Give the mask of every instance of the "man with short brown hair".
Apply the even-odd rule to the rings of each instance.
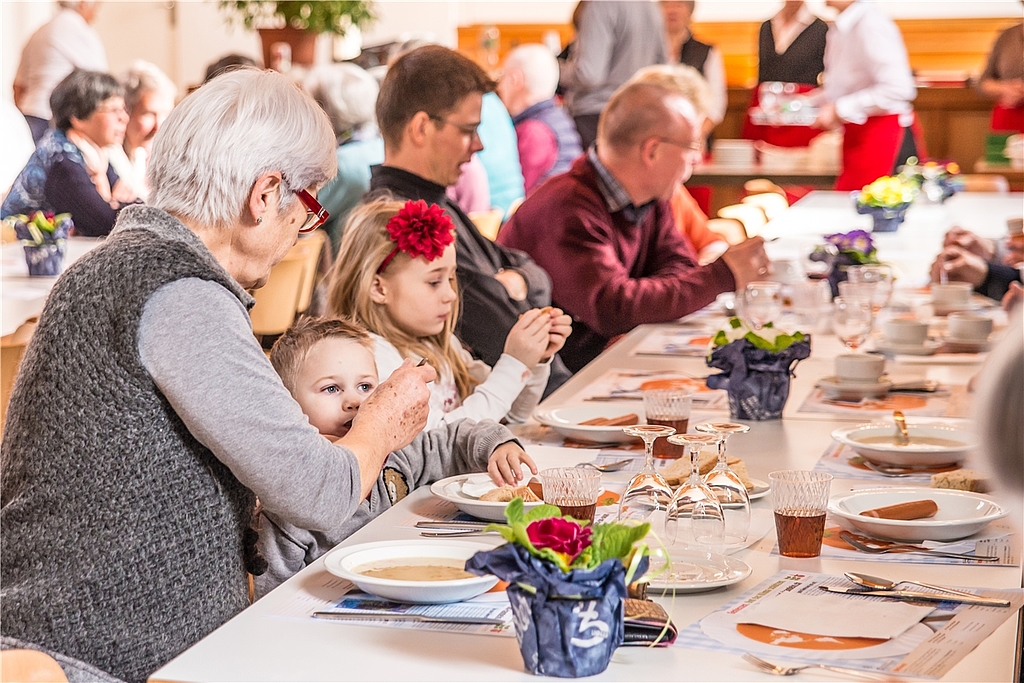
[[[699,267],[692,247],[677,229],[669,201],[676,187],[688,177],[701,154],[700,119],[692,104],[680,90],[665,84],[629,83],[615,93],[599,117],[597,146],[575,162],[569,173],[551,179],[528,198],[499,234],[500,243],[529,252],[552,275],[554,304],[573,316],[573,333],[563,348],[562,356],[570,370],[577,371],[596,357],[611,339],[641,324],[672,321],[710,304],[722,292],[743,289],[749,281],[768,274],[770,266],[759,237],[728,249],[719,260]]]
[[[445,195],[445,189],[458,181],[462,166],[483,147],[478,134],[483,94],[494,90],[494,83],[475,63],[458,53],[438,45],[427,45],[406,53],[390,67],[382,83],[377,102],[377,119],[385,144],[385,164],[373,168],[368,199],[388,193],[396,198],[423,200],[443,207],[456,224],[457,275],[462,306],[456,334],[473,355],[493,367],[502,353],[506,336],[523,312],[550,304],[550,278],[527,254],[500,246],[482,235],[462,209]],[[546,393],[556,389],[570,375],[555,355]]]

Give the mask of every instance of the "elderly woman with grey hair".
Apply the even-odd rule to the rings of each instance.
[[[24,358],[9,406],[0,462],[0,554],[0,630],[5,637],[82,661],[122,679],[139,681],[247,606],[247,571],[259,572],[250,523],[257,495],[263,507],[292,524],[317,531],[337,527],[352,515],[372,487],[388,453],[409,443],[425,424],[432,369],[405,364],[363,404],[347,435],[333,442],[319,435],[284,387],[253,335],[247,312],[254,302],[246,290],[262,285],[302,231],[315,228],[325,215],[312,195],[335,173],[334,132],[316,104],[279,73],[244,70],[221,75],[185,99],[172,113],[155,140],[149,169],[150,205],[125,208],[108,240],[66,271],[54,286]]]
[[[121,181],[109,161],[106,147],[122,143],[128,118],[125,109],[123,88],[111,75],[99,72],[75,70],[57,85],[49,98],[55,127],[46,132],[25,167],[18,176],[0,210],[0,218],[16,215],[30,215],[38,211],[71,214],[76,234],[86,236],[103,236],[110,232],[119,209],[136,198],[134,193]]]
[[[331,240],[332,254],[337,254],[341,241],[343,228],[348,215],[369,188],[371,166],[384,163],[384,144],[375,124],[375,105],[379,88],[375,79],[363,69],[354,64],[340,63],[317,67],[308,74],[304,86],[325,111],[331,121],[337,142],[338,175],[320,190],[319,199],[332,216],[323,225]]]
[[[176,86],[155,64],[138,60],[132,63],[120,79],[125,91],[124,99],[128,117],[123,144],[111,146],[108,150],[110,162],[123,182],[127,184],[138,198],[144,200],[149,196],[145,177],[153,139],[174,106],[177,92]]]

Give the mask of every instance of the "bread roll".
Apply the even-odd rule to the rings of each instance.
[[[981,473],[970,469],[963,468],[946,472],[936,473],[931,476],[931,488],[949,489],[985,493],[989,492],[990,488],[986,479]]]

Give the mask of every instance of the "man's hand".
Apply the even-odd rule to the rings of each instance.
[[[506,484],[517,487],[523,481],[522,464],[526,464],[535,476],[538,472],[538,468],[530,456],[515,442],[507,442],[495,449],[488,461],[488,473],[495,484],[499,486]]]
[[[1010,313],[1024,301],[1024,289],[1019,282],[1011,282],[1008,290],[1001,301],[1002,308],[1006,313]]]
[[[508,293],[509,297],[515,301],[522,301],[526,299],[528,294],[528,287],[526,281],[520,273],[514,270],[501,269],[493,276],[503,285]]]
[[[957,246],[950,246],[939,253],[931,267],[931,278],[933,282],[968,282],[974,287],[979,286],[986,278],[989,270],[988,264],[984,259]]]
[[[963,228],[956,226],[948,231],[944,237],[943,247],[958,247],[963,250],[976,255],[987,261],[993,260],[996,250],[996,246],[993,240],[982,238]]]
[[[733,274],[736,285],[736,291],[743,291],[748,283],[764,278],[772,272],[771,263],[763,247],[764,241],[761,237],[755,237],[730,247],[724,252],[721,258],[725,261]]]

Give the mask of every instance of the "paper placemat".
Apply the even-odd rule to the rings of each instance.
[[[668,387],[682,387],[694,391],[693,406],[702,410],[728,411],[728,399],[725,390],[714,390],[707,388],[704,377],[693,377],[680,372],[664,371],[638,371],[626,369],[613,369],[607,371],[576,396],[585,401],[607,401],[642,400],[641,389],[646,384],[649,388]]]
[[[669,328],[656,328],[631,350],[631,355],[683,356],[702,357],[706,355],[711,338],[711,333],[701,330],[673,327]]]
[[[863,464],[864,460],[849,446],[833,441],[827,448],[814,467],[814,471],[825,472],[831,474],[836,478],[861,480],[903,485],[922,484],[926,486],[931,483],[931,477],[934,472],[956,470],[958,466],[901,474],[897,477],[884,475],[869,468]]]
[[[934,610],[923,620],[892,639],[862,638],[843,638],[743,624],[745,610],[793,592],[812,598],[823,596],[822,585],[851,587],[851,583],[844,577],[822,574],[783,571],[776,574],[679,633],[675,646],[729,653],[738,657],[749,651],[768,659],[806,663],[833,664],[874,673],[894,673],[925,678],[940,678],[1024,604],[1024,592],[1020,589],[986,589],[978,594],[1011,600],[1010,608],[986,607],[945,602],[933,604]],[[840,597],[852,601],[880,601],[891,605],[893,601],[888,598],[850,595]]]
[[[841,400],[826,398],[821,388],[815,386],[800,407],[798,412],[809,413],[825,413],[860,420],[883,416],[891,416],[894,410],[901,410],[906,416],[921,417],[967,417],[969,413],[966,385],[949,386],[949,393],[892,393],[880,398],[868,398],[857,401]]]

